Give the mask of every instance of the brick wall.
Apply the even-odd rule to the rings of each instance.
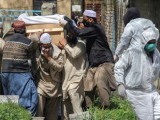
[[[124,15],[126,11],[126,7],[128,3],[128,1],[126,0],[124,3],[124,0],[104,0],[102,6],[103,4],[102,15],[102,20],[103,20],[102,24],[104,25],[109,44],[112,51],[114,54],[114,52],[119,41],[121,36],[124,29],[123,19],[123,15]]]
[[[96,11],[97,15],[97,20],[100,24],[102,21],[101,17],[102,19],[102,13],[103,15],[102,10],[102,1],[104,0],[85,0],[85,9],[88,9]]]
[[[115,38],[116,40],[115,35],[115,13],[114,0],[105,0],[103,4],[103,10],[101,11],[104,11],[102,15],[103,17],[103,22],[106,33],[106,34],[108,41],[109,44],[112,51],[114,52],[115,46]]]

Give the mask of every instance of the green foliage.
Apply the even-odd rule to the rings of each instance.
[[[28,111],[17,104],[15,103],[10,102],[8,103],[0,103],[0,120],[31,120],[31,118],[32,118],[30,113]]]
[[[123,100],[117,96],[113,96],[110,101],[110,103],[111,103],[109,108],[107,109],[101,109],[98,107],[93,107],[89,109],[89,110],[91,114],[92,120],[136,120],[136,117],[134,112],[131,106],[128,102],[127,100]]]

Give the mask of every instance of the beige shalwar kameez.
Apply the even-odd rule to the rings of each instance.
[[[45,120],[57,120],[57,111],[60,100],[59,96],[61,96],[61,83],[62,85],[61,71],[64,65],[64,51],[61,51],[57,46],[53,45],[53,56],[51,60],[49,61],[48,61],[42,56],[39,57],[39,62],[38,60],[39,66],[39,72],[38,77],[39,83],[38,81],[38,86],[37,90],[39,95],[39,102],[38,107],[37,116],[41,117],[45,117]]]
[[[85,97],[87,107],[91,107],[93,105],[93,101],[99,96],[101,104],[102,107],[105,108],[109,106],[109,99],[111,95],[111,91],[115,91],[116,90],[116,86],[114,74],[114,64],[112,63],[106,62],[102,64],[101,64],[97,67],[93,67],[89,68],[87,72],[86,77],[84,80],[84,83]]]
[[[73,46],[67,44],[64,48],[66,52],[66,60],[63,71],[63,82],[62,86],[63,96],[63,104],[64,120],[68,120],[69,118],[69,114],[78,113],[84,112],[83,111],[81,106],[82,104],[84,95],[83,78],[84,75],[87,67],[86,60],[86,50],[85,41],[79,40],[78,40],[77,44]]]

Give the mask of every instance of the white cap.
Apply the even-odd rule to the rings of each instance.
[[[51,37],[48,33],[43,33],[40,38],[40,43],[47,44],[51,43],[52,38]]]
[[[89,17],[93,17],[96,18],[96,12],[92,10],[85,10],[83,14],[84,15]]]

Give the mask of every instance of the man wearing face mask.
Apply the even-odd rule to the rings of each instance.
[[[138,46],[133,47],[128,49],[123,53],[121,57],[115,65],[115,76],[118,87],[118,91],[119,95],[123,98],[127,98],[129,102],[130,102],[136,113],[138,119],[141,120],[159,120],[160,118],[160,97],[154,85],[153,86],[153,81],[160,77],[160,54],[157,48],[156,47],[156,41],[159,35],[159,32],[154,32],[151,30],[146,30],[148,31],[144,31],[142,35],[144,39],[144,43]]]
[[[150,28],[156,31],[158,30],[155,26],[153,22],[151,20],[143,18],[141,18],[140,12],[137,8],[133,7],[130,8],[129,7],[126,13],[123,18],[125,27],[119,42],[115,52],[114,59],[116,61],[118,60],[121,55],[124,51],[125,50],[131,47],[137,46],[138,45],[143,44],[144,39],[142,35],[143,31],[144,31],[149,28]]]
[[[96,14],[96,12],[92,10],[85,10],[83,14],[83,22],[85,26],[85,28],[79,29],[76,27],[74,27],[70,19],[66,17],[59,22],[64,25],[66,26],[64,26],[68,31],[72,31],[79,37],[86,40],[86,49],[88,56],[89,64],[89,68],[87,73],[86,78],[84,81],[85,90],[86,100],[87,107],[90,107],[97,96],[94,94],[98,92],[102,107],[105,108],[109,106],[109,99],[112,90],[113,92],[116,88],[115,80],[113,71],[114,63],[113,56],[108,44],[104,29],[101,25],[97,23]]]

